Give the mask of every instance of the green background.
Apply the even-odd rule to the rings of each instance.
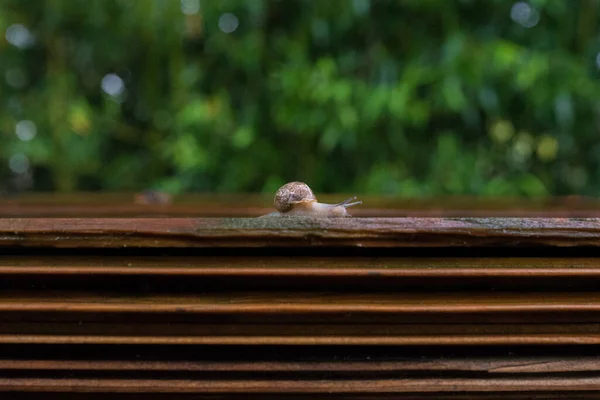
[[[271,0],[0,0],[0,151],[0,188],[6,191],[132,191],[155,189],[173,192],[272,192],[291,179],[305,181],[317,192],[347,192],[420,197],[455,194],[539,196],[573,194],[596,195],[600,193],[600,0],[565,1],[540,0],[523,3],[495,0]],[[113,96],[103,91],[103,81],[112,88]]]

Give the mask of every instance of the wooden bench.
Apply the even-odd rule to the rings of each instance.
[[[262,197],[184,196],[168,204],[135,204],[131,195],[40,195],[0,200],[0,399],[51,398],[86,399],[182,399],[381,398],[466,399],[597,398],[600,394],[600,257],[600,206],[594,201],[577,198],[543,201],[476,201],[465,199],[432,202],[362,197],[366,205],[353,209],[354,219],[322,219],[252,218],[269,212],[269,200]]]

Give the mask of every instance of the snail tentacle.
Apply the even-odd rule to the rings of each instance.
[[[360,201],[352,202],[352,201],[357,199],[357,196],[353,196],[353,197],[347,199],[340,203],[333,205],[336,206],[351,207],[357,205],[362,204],[362,201]]]

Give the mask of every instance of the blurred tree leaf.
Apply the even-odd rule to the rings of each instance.
[[[600,91],[598,16],[600,2],[529,1],[532,20],[511,14],[514,2],[488,1],[295,0],[149,1],[103,0],[3,0],[0,7],[0,176],[32,176],[30,190],[140,190],[151,187],[170,191],[273,191],[285,181],[304,180],[317,192],[340,191],[418,196],[465,194],[538,196],[569,193],[600,194],[600,149],[598,142]]]

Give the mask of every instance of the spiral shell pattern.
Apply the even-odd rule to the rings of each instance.
[[[289,211],[293,208],[294,204],[311,201],[318,201],[308,185],[302,182],[290,182],[281,187],[276,193],[274,201],[275,206],[278,211],[284,213]]]

